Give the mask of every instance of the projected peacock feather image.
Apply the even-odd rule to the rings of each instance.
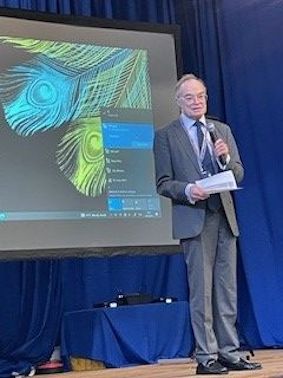
[[[16,37],[0,36],[0,43],[8,45],[14,49],[21,49],[30,55],[29,59],[11,66],[4,72],[0,74],[0,97],[7,125],[18,135],[24,138],[63,127],[66,131],[58,145],[55,159],[61,172],[74,186],[78,191],[86,196],[96,197],[104,193],[106,185],[105,163],[102,127],[100,115],[102,108],[151,109],[151,96],[147,54],[145,50],[125,48],[39,40]]]

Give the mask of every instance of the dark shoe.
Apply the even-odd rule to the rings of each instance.
[[[196,371],[196,374],[208,374],[212,375],[221,374],[228,374],[228,369],[222,365],[219,361],[212,360],[207,363],[209,364],[201,364],[203,363],[198,364]]]
[[[218,360],[220,363],[222,365],[228,369],[229,370],[239,371],[244,370],[257,370],[262,368],[261,364],[256,362],[250,362],[242,358],[241,358],[236,362],[231,362],[220,357]]]

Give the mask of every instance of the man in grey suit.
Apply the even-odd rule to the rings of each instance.
[[[196,343],[197,374],[226,374],[230,370],[252,370],[261,368],[260,363],[250,362],[241,357],[239,351],[239,342],[235,325],[237,313],[236,278],[236,239],[239,234],[231,192],[210,195],[195,181],[225,170],[231,170],[238,184],[242,179],[244,172],[236,144],[229,127],[224,123],[213,121],[214,132],[217,136],[216,140],[212,140],[209,125],[212,121],[205,117],[207,110],[207,91],[204,82],[192,74],[187,74],[178,81],[176,87],[176,100],[181,113],[179,118],[156,132],[154,143],[157,189],[159,194],[170,198],[172,202],[173,237],[181,241],[187,266],[187,272],[190,295],[191,320]]]

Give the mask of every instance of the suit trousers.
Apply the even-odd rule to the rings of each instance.
[[[199,363],[205,363],[211,359],[216,359],[219,355],[234,363],[240,356],[238,351],[239,345],[239,341],[235,325],[237,314],[237,297],[236,266],[237,260],[236,237],[232,234],[222,207],[219,211],[213,212],[208,209],[206,211],[205,223],[201,234],[193,238],[185,239],[181,241],[183,247],[187,270],[189,289],[190,306],[192,326],[196,343],[196,358]]]

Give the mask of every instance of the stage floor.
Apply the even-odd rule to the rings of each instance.
[[[184,361],[178,360],[174,362],[174,360],[161,362],[160,364],[138,366],[125,368],[105,369],[93,371],[87,371],[71,372],[59,374],[48,374],[47,376],[51,378],[110,378],[181,378],[186,378],[196,376],[195,373],[196,365],[195,361],[189,359]],[[283,378],[283,349],[270,349],[268,350],[258,350],[254,351],[255,356],[250,358],[251,361],[261,362],[263,366],[263,369],[251,372],[229,372],[229,375],[223,375],[228,377],[251,378]],[[206,375],[206,377],[216,377],[214,376]]]

